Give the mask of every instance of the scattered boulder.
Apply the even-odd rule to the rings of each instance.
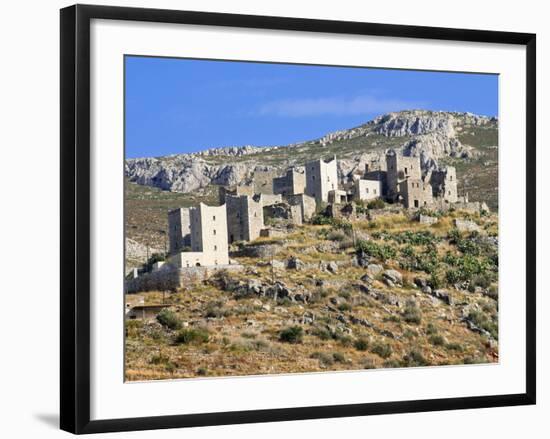
[[[277,281],[275,284],[264,289],[265,293],[264,293],[266,297],[272,298],[274,300],[280,299],[287,298],[294,294],[292,292],[283,282]]]
[[[423,289],[427,286],[428,286],[428,282],[427,279],[420,277],[415,277],[414,280],[414,284],[420,288]]]
[[[284,262],[282,261],[277,260],[273,260],[268,264],[270,265],[275,269],[284,269],[286,266]]]
[[[374,279],[374,276],[368,273],[367,273],[360,277],[360,279],[361,281],[368,284],[371,284]]]
[[[392,284],[402,285],[402,274],[396,270],[390,269],[391,270],[386,270],[383,272],[383,276],[385,281],[389,281]]]
[[[480,231],[480,227],[474,222],[470,220],[458,219],[459,218],[455,219],[454,220],[454,224],[457,229],[461,232],[472,232],[476,231],[476,232]]]
[[[332,304],[336,306],[338,306],[344,303],[345,303],[345,299],[342,298],[337,296],[334,296],[329,299]]]
[[[381,265],[375,264],[368,264],[367,269],[367,273],[373,276],[377,276],[379,274],[383,271],[383,267]]]
[[[429,285],[425,285],[427,286],[422,287],[422,291],[423,293],[431,295],[432,293],[432,289]]]
[[[449,305],[454,305],[454,301],[452,297],[447,291],[440,289],[433,291],[432,295],[445,303]]]
[[[359,267],[365,267],[369,265],[370,257],[362,250],[358,251],[357,251],[353,258],[352,262],[354,266]]]
[[[425,224],[430,225],[434,224],[438,222],[438,218],[432,216],[420,214],[419,216],[419,220],[420,224]]]
[[[295,257],[291,257],[287,262],[287,268],[289,269],[302,270],[306,268],[306,265],[299,259]]]
[[[337,273],[338,269],[338,266],[336,262],[332,261],[328,263],[327,263],[326,267],[327,271],[333,274]]]

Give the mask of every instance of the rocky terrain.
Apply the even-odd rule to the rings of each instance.
[[[451,164],[457,167],[458,179],[463,183],[462,192],[468,192],[472,201],[486,201],[492,209],[498,209],[498,198],[494,190],[498,166],[498,119],[466,113],[459,113],[412,110],[382,115],[358,127],[327,134],[319,139],[291,145],[264,147],[245,146],[239,147],[213,148],[198,153],[169,155],[164,157],[131,159],[126,161],[125,173],[129,181],[169,191],[187,194],[216,185],[233,185],[247,180],[256,169],[277,169],[282,170],[291,165],[300,165],[312,157],[326,157],[336,154],[339,160],[339,176],[344,183],[354,169],[363,169],[367,163],[375,167],[384,161],[384,153],[389,147],[401,150],[406,155],[420,156],[423,169],[429,169],[441,164]]]
[[[170,293],[150,292],[141,294],[146,304],[169,304],[155,319],[126,321],[126,376],[129,381],[192,377],[287,373],[498,362],[498,235],[496,215],[451,211],[444,214],[429,211],[422,221],[402,209],[388,206],[381,209],[367,208],[354,219],[335,219],[319,214],[311,223],[289,229],[287,234],[278,238],[261,238],[252,242],[236,244],[230,248],[230,257],[245,268],[240,272],[221,272],[207,280]]]

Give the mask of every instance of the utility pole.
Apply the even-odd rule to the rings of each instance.
[[[272,285],[274,285],[274,252],[273,247],[272,245],[270,253],[271,259],[271,275]]]

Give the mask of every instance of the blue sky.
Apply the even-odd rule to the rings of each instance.
[[[498,76],[494,75],[295,65],[243,62],[212,61],[128,56],[126,60],[125,102],[126,118],[126,157],[145,157],[198,151],[212,147],[242,145],[278,145],[314,139],[332,131],[357,126],[380,114],[407,109],[424,109],[454,111],[466,111],[491,116],[498,115]]]

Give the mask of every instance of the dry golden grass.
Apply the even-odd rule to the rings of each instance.
[[[179,344],[175,342],[176,331],[165,328],[154,320],[149,322],[127,321],[126,356],[126,379],[131,380],[145,380],[213,376],[257,375],[427,365],[445,365],[498,361],[498,348],[483,336],[468,329],[462,319],[467,306],[476,305],[481,309],[496,306],[496,302],[482,295],[448,288],[456,305],[450,306],[422,292],[411,284],[414,277],[424,274],[401,269],[397,261],[378,261],[386,267],[399,270],[404,275],[404,286],[390,288],[377,277],[372,286],[375,290],[398,297],[400,305],[390,304],[374,298],[357,288],[366,269],[342,264],[335,275],[318,270],[319,261],[350,261],[353,250],[335,248],[329,252],[319,252],[316,246],[328,244],[319,231],[330,226],[305,226],[297,229],[282,240],[276,240],[283,247],[274,259],[283,260],[295,255],[308,266],[303,270],[273,270],[265,265],[270,259],[235,257],[246,269],[231,276],[244,282],[253,278],[269,286],[274,281],[283,281],[292,291],[309,291],[315,298],[308,303],[285,301],[276,302],[264,297],[235,299],[231,292],[220,290],[210,282],[191,286],[169,295],[158,292],[144,293],[146,303],[169,303],[185,329],[205,328],[210,335],[206,343]],[[431,227],[406,220],[402,216],[378,219],[374,227],[367,222],[354,223],[354,229],[370,234],[380,231],[395,233],[408,230],[415,231],[428,229],[437,236],[445,237],[452,226],[452,220],[459,212],[443,218],[437,226]],[[302,343],[292,344],[279,341],[280,330],[297,325],[304,330]],[[408,322],[404,315],[407,302],[413,300],[421,314],[420,322]],[[496,217],[475,217],[487,231],[495,227]],[[436,248],[438,256],[456,250],[443,238]],[[370,326],[351,323],[350,316],[368,321]],[[303,315],[315,315],[314,324],[302,323]],[[364,351],[355,347],[357,340],[367,341],[368,347]],[[337,318],[341,315],[348,321],[343,327]],[[334,297],[346,305],[334,305],[331,301]],[[327,285],[320,287],[315,283],[324,279]],[[263,243],[273,243],[274,239],[259,239]]]

